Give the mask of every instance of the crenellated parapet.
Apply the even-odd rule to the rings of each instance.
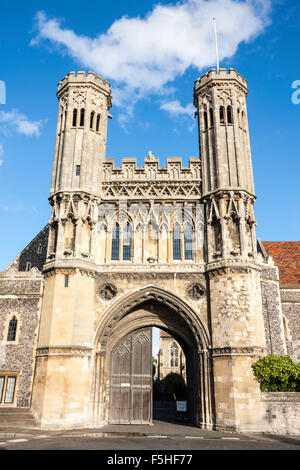
[[[226,68],[220,68],[219,73],[216,72],[216,69],[212,69],[202,76],[195,81],[194,86],[194,92],[196,96],[200,88],[202,94],[203,90],[208,91],[213,87],[226,87],[227,83],[229,87],[234,86],[237,90],[243,92],[246,96],[248,92],[247,84],[247,80],[235,70],[231,67],[228,72]],[[197,104],[195,101],[195,107]]]
[[[153,198],[170,198],[201,197],[201,161],[199,157],[194,157],[189,159],[189,166],[183,167],[181,157],[168,157],[166,166],[159,166],[159,158],[153,156],[152,152],[148,152],[148,156],[144,160],[144,166],[138,168],[136,158],[123,158],[120,167],[115,167],[115,163],[114,159],[106,159],[103,163],[103,172],[102,195],[104,199],[123,197],[142,199]]]
[[[83,90],[88,88],[95,91],[97,95],[100,91],[105,96],[106,96],[108,108],[109,110],[111,107],[111,90],[110,83],[106,80],[105,80],[100,76],[91,71],[86,72],[84,71],[78,71],[77,72],[72,71],[63,78],[57,85],[58,89],[57,94],[58,100],[65,94],[69,94],[70,91],[73,99],[76,101],[77,95],[82,95],[82,98],[84,98]]]

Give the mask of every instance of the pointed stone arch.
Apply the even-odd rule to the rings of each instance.
[[[94,380],[92,388],[94,400],[93,409],[93,419],[94,425],[101,425],[109,421],[109,401],[111,354],[118,342],[127,335],[142,328],[155,326],[169,332],[180,345],[183,350],[189,364],[187,370],[188,380],[190,415],[193,422],[196,426],[212,429],[213,425],[213,414],[210,345],[210,333],[201,321],[198,314],[183,300],[169,290],[153,285],[147,285],[123,297],[112,305],[100,321],[96,329],[93,342],[95,353],[95,369]]]

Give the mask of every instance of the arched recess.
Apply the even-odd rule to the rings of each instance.
[[[187,366],[188,398],[188,412],[191,420],[196,426],[212,430],[214,421],[213,412],[213,403],[211,358],[209,353],[210,347],[210,337],[207,329],[203,324],[194,310],[184,301],[178,297],[172,292],[158,286],[148,285],[122,298],[110,307],[99,323],[94,336],[95,366],[92,386],[93,420],[94,425],[101,425],[109,422],[110,370],[111,353],[121,338],[142,328],[154,326],[169,332],[180,345],[185,354]]]

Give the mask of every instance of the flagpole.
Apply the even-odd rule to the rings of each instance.
[[[216,50],[217,66],[217,74],[219,74],[219,57],[218,42],[217,33],[216,18],[213,18],[214,28],[215,38]]]

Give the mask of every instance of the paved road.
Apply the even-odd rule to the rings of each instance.
[[[184,451],[192,450],[196,451],[203,450],[207,450],[211,451],[218,450],[260,450],[276,451],[299,450],[299,440],[288,437],[280,437],[272,436],[271,438],[231,437],[210,438],[202,437],[191,438],[181,437],[157,437],[153,436],[139,437],[122,437],[118,436],[112,437],[83,436],[61,435],[53,436],[45,434],[32,436],[30,435],[21,435],[13,437],[0,438],[0,450],[5,451],[14,450],[84,450],[129,451],[127,450],[140,451],[145,450],[150,451],[169,450]],[[112,451],[111,456],[115,455]]]

